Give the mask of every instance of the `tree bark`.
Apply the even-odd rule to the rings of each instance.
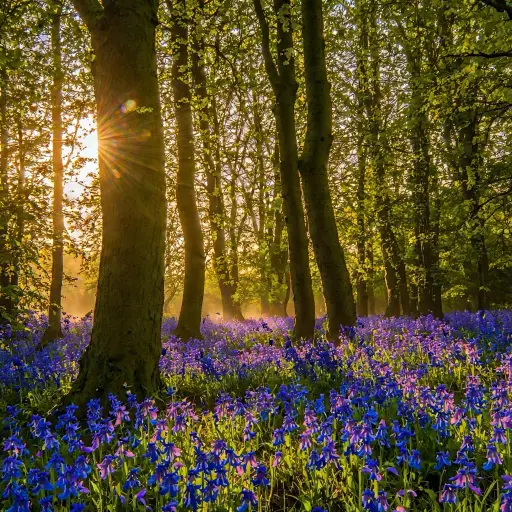
[[[290,0],[274,0],[274,10],[277,21],[277,68],[274,62],[270,49],[270,40],[269,27],[260,0],[253,0],[262,35],[262,43],[265,66],[276,100],[275,113],[280,152],[280,168],[284,215],[288,234],[291,286],[293,292],[295,309],[295,320],[294,335],[297,339],[306,338],[312,339],[314,332],[315,308],[309,264],[308,241],[303,211],[298,166],[298,156],[294,110],[298,85],[295,76],[295,65],[293,53],[293,37]]]
[[[339,240],[329,187],[327,166],[333,138],[332,133],[332,109],[329,84],[327,76],[322,6],[322,0],[301,0],[302,30],[304,52],[304,68],[306,87],[306,99],[308,110],[306,137],[299,165],[302,180],[310,233],[316,260],[320,273],[327,311],[328,323],[327,338],[334,341],[339,338],[340,325],[350,326],[355,324],[356,313],[350,276],[346,265],[344,252]]]
[[[139,400],[154,394],[161,385],[158,363],[161,353],[161,326],[164,295],[164,265],[166,216],[164,146],[160,109],[155,46],[155,28],[157,24],[157,2],[144,0],[104,1],[102,6],[95,0],[72,0],[90,30],[95,58],[93,62],[94,85],[97,107],[100,184],[103,230],[98,285],[91,341],[80,362],[80,372],[67,399],[83,408],[90,398],[98,397],[106,404],[109,392],[125,399],[128,391],[136,395]]]
[[[468,261],[469,275],[471,285],[470,291],[474,308],[482,312],[489,308],[488,287],[489,262],[485,236],[485,221],[480,212],[479,200],[480,176],[480,160],[477,127],[477,113],[473,110],[460,112],[457,119],[458,129],[458,156],[459,176],[462,186],[463,197],[467,204],[468,210],[468,219],[470,244],[473,252],[472,261]]]
[[[205,257],[202,231],[195,193],[195,158],[191,94],[188,76],[189,67],[188,50],[188,26],[185,0],[166,0],[172,18],[171,37],[173,52],[172,82],[177,130],[178,160],[177,189],[177,205],[185,243],[185,268],[183,298],[177,327],[174,334],[184,340],[201,338],[200,331],[205,280]]]
[[[64,77],[62,67],[61,28],[62,5],[57,5],[52,16],[51,36],[53,67],[53,82],[51,99],[52,103],[52,164],[54,177],[53,184],[53,234],[52,257],[52,274],[50,290],[50,303],[48,317],[48,326],[42,338],[41,346],[45,346],[51,341],[63,337],[61,325],[62,301],[64,238],[63,187],[64,170],[62,158],[63,136],[62,105],[62,89]]]

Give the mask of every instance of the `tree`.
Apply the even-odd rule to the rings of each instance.
[[[173,52],[172,83],[174,95],[175,115],[177,126],[178,158],[177,193],[177,205],[185,242],[185,272],[182,304],[175,335],[185,340],[202,337],[200,331],[205,280],[205,257],[202,232],[195,192],[195,156],[190,83],[189,85],[188,19],[185,0],[167,0],[167,5],[172,18],[171,41]]]
[[[61,319],[62,303],[62,289],[64,273],[63,265],[64,245],[63,185],[64,171],[62,156],[63,136],[62,107],[62,86],[64,78],[62,67],[61,28],[62,4],[52,5],[51,24],[51,34],[53,66],[52,108],[52,163],[54,175],[53,188],[53,237],[52,260],[52,272],[50,292],[49,322],[40,346],[44,346],[50,341],[62,337]]]
[[[335,341],[339,336],[340,325],[355,325],[356,314],[351,282],[345,260],[345,256],[339,240],[329,187],[327,168],[333,138],[330,87],[327,77],[322,6],[321,0],[302,0],[302,31],[304,51],[304,69],[306,85],[306,95],[308,112],[307,127],[303,151],[299,163],[299,169],[303,185],[306,208],[316,261],[320,272],[329,325],[327,337]]]
[[[74,4],[90,33],[94,53],[93,70],[97,112],[101,201],[103,229],[97,295],[91,341],[80,362],[80,372],[67,399],[83,407],[87,400],[96,396],[106,401],[109,392],[124,397],[128,390],[140,399],[154,393],[160,384],[158,364],[161,352],[161,327],[163,300],[165,224],[165,182],[163,141],[155,47],[155,30],[157,23],[157,1],[127,0],[121,3],[105,0],[102,5],[95,0],[74,0]]]
[[[295,105],[298,85],[295,76],[295,61],[293,53],[293,37],[290,0],[274,0],[274,9],[277,25],[277,67],[271,52],[269,25],[260,0],[254,0],[254,5],[262,36],[262,48],[265,66],[276,99],[275,114],[279,143],[281,183],[283,207],[288,235],[291,283],[295,307],[295,337],[300,338],[313,338],[315,312],[308,252],[308,242],[303,210],[298,167],[298,155],[295,116]]]

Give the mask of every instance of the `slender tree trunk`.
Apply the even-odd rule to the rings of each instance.
[[[91,341],[80,362],[80,372],[67,399],[82,408],[91,397],[99,397],[106,404],[109,392],[125,399],[128,391],[140,400],[155,393],[160,387],[159,361],[161,353],[161,326],[164,295],[164,266],[166,209],[163,131],[160,110],[155,44],[155,30],[157,23],[157,3],[143,0],[104,1],[104,8],[95,0],[72,0],[91,33],[94,53],[93,72],[97,108],[100,184],[103,230],[98,285]]]
[[[253,105],[252,103],[253,112],[254,126],[256,138],[256,155],[258,167],[258,226],[257,235],[259,246],[259,264],[261,284],[260,298],[261,308],[261,316],[267,316],[270,314],[270,305],[269,292],[270,286],[267,268],[268,247],[265,227],[266,223],[265,193],[266,185],[265,176],[264,153],[263,147],[264,137],[260,112],[259,99],[254,82],[251,88]]]
[[[254,0],[254,5],[262,33],[263,53],[266,69],[276,98],[275,113],[280,152],[280,166],[283,206],[288,235],[291,285],[293,291],[295,310],[295,322],[294,337],[312,339],[314,333],[315,307],[311,276],[309,265],[308,241],[303,211],[298,166],[298,156],[294,110],[298,85],[295,78],[295,68],[293,52],[293,39],[290,0],[274,0],[274,10],[277,20],[277,68],[274,62],[270,49],[269,27],[260,0]]]
[[[11,277],[11,285],[18,301],[20,296],[19,283],[23,242],[25,227],[25,203],[26,199],[25,186],[25,148],[22,123],[20,118],[17,125],[18,139],[18,170],[16,215],[16,232],[15,236],[16,242],[16,249],[14,252],[14,258],[13,273]]]
[[[208,218],[212,235],[214,256],[213,263],[221,295],[223,310],[223,318],[232,319],[235,313],[233,301],[229,267],[226,248],[225,221],[225,211],[220,158],[218,154],[218,140],[212,141],[211,121],[213,117],[213,106],[208,94],[206,69],[204,63],[204,43],[201,32],[198,27],[204,6],[204,0],[199,0],[195,21],[196,25],[193,34],[193,51],[191,55],[194,90],[198,107],[199,127],[202,144],[202,154],[205,165],[206,173],[208,200]],[[218,156],[214,159],[214,154]]]
[[[367,242],[368,247],[367,251],[368,267],[368,283],[367,287],[368,293],[368,314],[371,316],[376,315],[374,284],[375,275],[374,266],[373,241],[371,237]]]
[[[439,193],[439,183],[437,170],[435,168],[432,178],[432,184],[433,208],[431,219],[432,244],[431,245],[432,267],[432,300],[433,314],[435,318],[443,318],[442,297],[442,288],[440,262],[440,250],[439,246],[440,228],[441,204]]]
[[[61,38],[61,27],[62,5],[58,5],[52,16],[51,38],[52,46],[53,72],[52,103],[52,162],[54,178],[53,197],[53,235],[52,258],[52,274],[50,290],[50,303],[48,316],[49,320],[47,328],[42,339],[41,346],[45,346],[48,342],[63,337],[61,325],[63,272],[64,236],[63,195],[63,179],[64,171],[62,157],[63,135],[62,108],[62,90],[63,80]]]
[[[185,268],[183,298],[175,335],[185,340],[202,337],[200,331],[205,280],[205,258],[203,237],[195,193],[195,159],[193,125],[191,105],[191,94],[188,76],[189,65],[188,58],[188,31],[186,5],[185,0],[166,0],[172,18],[171,37],[173,49],[172,83],[177,127],[178,157],[177,192],[177,205],[185,243]]]
[[[9,248],[8,235],[9,211],[10,207],[9,202],[8,157],[9,132],[7,114],[7,103],[8,99],[7,84],[8,76],[4,67],[0,71],[0,142],[1,146],[0,153],[0,261],[0,324],[8,323],[12,320],[13,314],[13,303],[10,283],[9,264],[11,257]]]
[[[285,223],[282,208],[281,193],[282,195],[281,186],[279,144],[276,137],[273,161],[274,172],[273,209],[274,226],[272,230],[269,229],[269,237],[270,241],[269,246],[271,272],[270,273],[270,314],[273,316],[279,316],[283,314],[283,303],[288,301],[290,297],[285,301],[286,294],[289,294],[289,282],[290,280],[287,269],[288,259],[288,249],[283,240],[283,236],[285,232]],[[286,311],[286,304],[284,304],[284,316],[287,316]]]
[[[229,226],[230,262],[230,272],[233,307],[232,318],[236,320],[244,320],[241,308],[240,298],[237,295],[239,280],[238,238],[236,228],[236,224],[238,213],[238,205],[236,193],[236,189],[237,175],[235,167],[236,167],[236,161],[231,167],[231,178],[229,190],[230,206]]]
[[[327,310],[329,324],[327,335],[330,340],[338,340],[341,325],[351,326],[355,324],[356,313],[350,276],[346,265],[344,252],[339,240],[328,180],[328,160],[333,139],[332,132],[332,107],[325,58],[325,48],[322,6],[322,0],[302,0],[302,32],[304,48],[304,66],[308,112],[306,136],[299,167],[302,180],[310,233],[316,260],[320,273]]]
[[[434,309],[433,298],[432,246],[432,235],[430,229],[430,197],[429,184],[431,169],[430,146],[428,136],[428,120],[425,114],[422,92],[420,88],[421,72],[421,56],[414,53],[412,49],[407,48],[406,53],[410,77],[410,138],[413,155],[413,167],[412,178],[415,227],[415,242],[414,246],[415,260],[415,293],[412,301],[417,305],[412,312],[422,315],[432,313]]]
[[[377,38],[378,30],[374,4],[369,9],[364,2],[361,8],[360,42],[364,58],[362,65],[361,77],[364,81],[364,104],[369,122],[368,139],[370,158],[375,180],[376,190],[375,198],[376,208],[376,220],[381,239],[387,294],[386,316],[400,316],[400,304],[404,315],[409,313],[409,300],[405,264],[398,242],[391,223],[391,204],[389,188],[386,182],[386,166],[384,150],[387,144],[382,124],[380,77],[380,58]]]
[[[358,88],[358,114],[359,118],[358,127],[357,154],[358,165],[357,188],[357,242],[358,265],[356,277],[357,299],[357,312],[359,316],[364,317],[368,316],[369,300],[369,288],[367,266],[367,245],[366,241],[368,234],[366,228],[366,177],[367,155],[366,127],[364,121],[364,80],[361,76],[365,69],[362,60],[363,56],[358,55],[357,60],[357,67],[359,79]]]

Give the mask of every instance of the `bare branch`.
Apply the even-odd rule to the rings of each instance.
[[[269,25],[262,6],[261,0],[253,0],[255,10],[262,34],[262,48],[266,71],[267,71],[272,86],[275,92],[279,83],[279,75],[270,50],[270,38]]]

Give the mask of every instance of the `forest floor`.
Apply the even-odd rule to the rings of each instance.
[[[89,340],[91,319],[65,319],[65,337],[40,351],[34,351],[46,324],[43,318],[28,318],[25,332],[4,333],[0,341],[0,415],[3,450],[0,454],[0,509],[10,511],[151,510],[160,511],[362,511],[512,511],[511,403],[512,395],[512,311],[495,311],[484,314],[450,313],[442,322],[432,318],[360,319],[355,329],[345,329],[338,346],[323,341],[320,320],[317,325],[318,341],[292,345],[287,337],[294,321],[280,318],[223,323],[206,319],[202,326],[204,340],[183,343],[172,336],[175,319],[164,320],[161,370],[167,389],[165,410],[159,410],[151,398],[139,403],[134,398],[123,404],[112,395],[109,408],[90,401],[86,421],[77,421],[72,405],[51,421],[46,415],[68,389],[78,370],[78,361]]]

